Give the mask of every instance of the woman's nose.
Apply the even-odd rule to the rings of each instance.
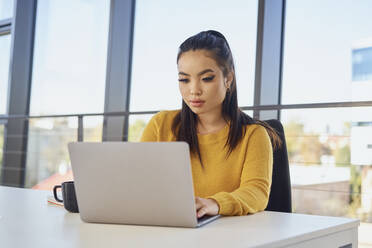
[[[200,87],[199,87],[198,83],[192,83],[190,86],[190,94],[193,95],[201,95],[202,92]]]

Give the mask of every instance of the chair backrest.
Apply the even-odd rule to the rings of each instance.
[[[272,128],[276,130],[282,142],[282,146],[274,151],[273,156],[273,169],[271,190],[268,204],[265,210],[283,212],[292,212],[291,201],[291,189],[290,176],[288,156],[284,131],[282,124],[278,120],[273,119],[264,121],[272,127]]]

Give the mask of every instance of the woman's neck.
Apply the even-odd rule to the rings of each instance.
[[[213,133],[218,131],[225,127],[227,123],[225,119],[223,117],[221,112],[217,113],[209,112],[210,113],[199,114],[198,116],[198,120],[197,129],[199,134],[204,134]]]

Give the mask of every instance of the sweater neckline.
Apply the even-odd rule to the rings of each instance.
[[[229,121],[223,128],[216,132],[205,134],[197,134],[199,144],[216,143],[219,141],[224,140],[225,140],[226,142],[229,131],[229,126],[230,128]]]

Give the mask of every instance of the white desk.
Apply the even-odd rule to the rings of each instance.
[[[59,247],[63,248],[72,247],[230,247],[275,247],[310,248],[357,247],[357,232],[360,221],[352,219],[272,212],[261,212],[256,214],[240,217],[223,217],[198,229],[124,225],[90,224],[82,222],[78,214],[68,213],[63,207],[47,204],[47,196],[50,192],[23,189],[0,186],[0,247],[8,248],[19,247]]]

